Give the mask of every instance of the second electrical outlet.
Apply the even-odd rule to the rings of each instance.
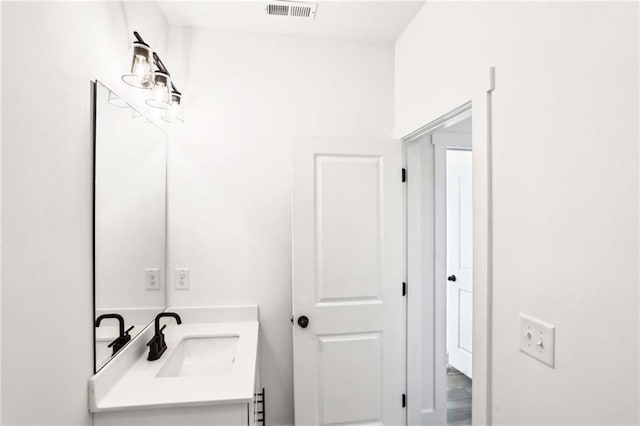
[[[189,268],[176,268],[175,273],[175,289],[180,290],[189,290]]]

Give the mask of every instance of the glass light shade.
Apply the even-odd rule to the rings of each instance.
[[[154,86],[152,67],[151,51],[149,46],[138,41],[134,41],[132,45],[131,58],[131,65],[130,74],[122,75],[122,80],[126,83],[136,88],[149,89]]]
[[[184,123],[184,116],[182,107],[181,102],[181,94],[176,92],[172,92],[171,97],[171,104],[170,108],[166,110],[165,115],[164,113],[161,119],[167,122],[174,124],[180,124]]]
[[[128,108],[129,106],[128,104],[114,93],[110,91],[108,95],[108,103],[114,106],[121,108]]]
[[[146,101],[147,104],[153,107],[163,109],[168,109],[171,105],[170,78],[169,74],[160,71],[156,71],[153,73],[154,81],[154,86],[151,92],[151,96]]]

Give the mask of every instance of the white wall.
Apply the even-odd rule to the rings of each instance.
[[[174,48],[188,53],[187,69],[174,72],[184,81],[185,123],[183,135],[171,135],[169,179],[169,267],[191,267],[191,288],[187,291],[171,291],[169,305],[221,305],[255,303],[259,305],[261,326],[260,367],[262,381],[267,390],[267,423],[274,425],[293,424],[291,312],[291,150],[294,135],[363,135],[390,136],[392,132],[393,104],[393,45],[327,39],[259,34],[175,30],[171,34],[171,63],[179,63]],[[182,40],[183,44],[174,45],[174,40]]]
[[[141,102],[119,81],[124,69],[131,30],[138,29],[161,53],[166,45],[166,24],[155,3],[3,2],[2,7],[2,231],[2,425],[89,425],[92,421],[87,409],[87,379],[92,375],[93,361],[92,322],[92,146],[90,80],[99,78],[131,102]]]
[[[493,421],[497,424],[636,424],[638,420],[638,95],[638,6],[634,3],[427,3],[395,45],[396,135],[402,136],[469,100],[476,73],[490,65],[496,65],[496,88],[493,99],[493,210],[494,214],[493,349]],[[529,314],[556,325],[556,369],[551,369],[518,351],[518,312]]]

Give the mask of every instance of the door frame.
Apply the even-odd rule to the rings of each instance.
[[[477,75],[477,79],[465,103],[454,109],[442,108],[445,113],[428,121],[425,125],[401,138],[405,148],[407,163],[422,150],[410,149],[410,145],[433,132],[455,117],[467,111],[472,110],[473,212],[473,259],[474,263],[473,278],[473,353],[472,413],[474,425],[491,425],[492,393],[491,378],[492,364],[491,341],[492,319],[492,175],[492,157],[491,142],[492,138],[491,113],[492,93],[495,87],[495,67],[490,67]],[[431,276],[413,285],[408,281],[407,320],[407,420],[409,425],[420,425],[423,388],[422,358],[430,356],[433,361],[442,354],[438,352],[437,342],[439,338],[446,352],[443,330],[446,330],[446,318],[437,303],[443,304],[443,291],[434,286],[435,274],[440,271],[430,270]],[[412,271],[419,270],[419,257],[411,254],[423,250],[409,235],[410,214],[408,207],[413,191],[407,190],[406,260],[408,280],[413,276]],[[439,320],[445,319],[444,324],[436,322],[433,332],[427,336],[431,341],[423,342],[424,329],[429,327],[428,320]],[[434,297],[422,297],[419,285],[431,285]],[[409,183],[414,178],[419,181],[421,175],[414,175],[409,167],[407,173]],[[422,310],[428,310],[434,314],[425,319]],[[430,218],[435,221],[436,210],[434,206]],[[431,395],[434,407],[438,395]],[[435,250],[432,269],[436,269]],[[432,233],[433,249],[437,238]],[[429,348],[428,353],[422,353],[425,347]]]

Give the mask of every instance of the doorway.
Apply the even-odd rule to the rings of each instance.
[[[474,252],[473,233],[474,229],[473,192],[472,115],[471,106],[467,105],[448,116],[435,126],[407,143],[406,154],[408,175],[407,200],[407,271],[409,284],[408,317],[408,425],[472,425],[472,398],[474,315],[473,266]]]
[[[435,172],[436,200],[435,205],[436,217],[444,217],[444,225],[440,219],[437,226],[444,226],[445,233],[444,238],[436,239],[436,264],[445,264],[446,285],[446,382],[446,425],[472,425],[472,419],[473,289],[473,183],[471,123],[471,114],[462,114],[451,120],[433,133],[431,137],[436,154],[434,168]],[[444,282],[445,276],[437,275],[435,281],[437,286]]]

